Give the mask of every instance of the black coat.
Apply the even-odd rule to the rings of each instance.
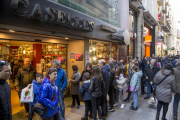
[[[115,73],[112,69],[110,72],[110,83],[109,87],[115,86],[116,84],[115,77]]]
[[[84,79],[84,74],[85,72],[88,72],[90,75],[91,76],[91,71],[85,71],[85,70],[82,72],[80,79],[81,82],[84,82],[83,78]],[[91,78],[91,77],[90,77]]]
[[[101,72],[103,79],[103,80],[105,84],[105,88],[102,89],[102,94],[103,96],[107,96],[109,90],[110,78],[110,69],[109,65],[106,65],[101,68]]]
[[[102,93],[102,90],[105,86],[104,82],[101,77],[95,76],[91,79],[89,87],[89,92],[92,98],[93,97],[97,97],[95,98],[100,97],[101,97]]]
[[[85,101],[91,100],[91,97],[89,91],[90,80],[87,80],[83,82],[80,89],[80,94],[83,98],[84,102]]]
[[[160,70],[161,69],[157,66],[156,62],[154,66],[151,70],[151,68],[150,64],[146,65],[144,75],[145,78],[148,77],[148,82],[153,82],[153,80],[155,76]]]
[[[11,105],[10,101],[11,95],[11,89],[7,82],[5,81],[7,80],[0,80],[0,120],[12,120],[11,113]]]

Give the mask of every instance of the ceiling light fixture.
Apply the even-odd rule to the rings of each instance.
[[[65,39],[70,39],[67,37],[65,37]]]
[[[9,32],[16,32],[13,30],[9,30]]]

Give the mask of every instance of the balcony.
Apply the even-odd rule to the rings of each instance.
[[[164,25],[164,18],[163,14],[159,14],[158,17],[158,22],[160,25]]]
[[[163,6],[164,0],[157,0],[157,1],[159,5],[159,6]]]
[[[166,17],[167,18],[169,18],[169,12],[167,12]]]
[[[169,0],[165,0],[165,3],[168,7],[170,5]]]
[[[177,30],[177,39],[180,39],[180,30]]]
[[[167,13],[167,6],[163,6],[162,8],[162,12],[165,13]]]
[[[161,26],[163,30],[163,31],[168,32],[172,31],[171,30],[171,27],[167,21],[166,20],[166,24],[162,26]]]

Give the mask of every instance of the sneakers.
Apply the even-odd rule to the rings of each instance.
[[[173,116],[173,120],[178,120],[177,116]]]
[[[149,99],[149,97],[145,97],[144,99]]]
[[[76,105],[72,105],[71,108],[74,108],[75,106]]]
[[[118,103],[116,103],[112,106],[117,107],[118,105]]]
[[[108,112],[114,112],[114,109],[109,109]]]
[[[129,99],[125,99],[124,102],[129,102],[130,100]]]
[[[29,113],[27,113],[26,112],[25,117],[28,117],[29,115]]]
[[[80,106],[80,105],[78,105],[77,107],[79,110]]]
[[[88,117],[85,117],[85,116],[80,119],[82,120],[88,120]]]
[[[122,104],[120,108],[122,108],[120,109],[124,108],[125,104]]]
[[[131,107],[130,106],[130,110],[137,111],[138,108],[136,107],[137,108]]]

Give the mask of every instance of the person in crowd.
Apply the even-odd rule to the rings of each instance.
[[[167,59],[164,55],[162,58],[162,62],[163,66],[164,66],[169,63],[168,58]]]
[[[84,80],[82,81],[84,81],[81,86],[80,90],[80,94],[83,98],[85,105],[85,116],[80,119],[83,120],[88,120],[88,114],[90,111],[90,118],[93,119],[92,114],[92,109],[91,98],[90,94],[88,90],[89,90],[90,80],[91,75],[90,74],[89,72],[84,72],[84,77],[83,78]]]
[[[142,70],[143,74],[144,74],[147,61],[146,58],[146,57],[145,55],[140,63],[139,68],[139,70]],[[141,78],[141,95],[144,95],[145,91],[144,90],[145,81],[145,77],[143,75]]]
[[[102,93],[102,89],[106,87],[105,86],[102,75],[101,74],[100,68],[97,66],[93,66],[92,69],[92,76],[93,76],[90,82],[89,89],[89,90],[91,97],[92,108],[94,120],[98,120],[96,119],[97,115],[97,111],[98,111],[98,115],[100,120],[102,119],[102,116],[100,106],[100,102]]]
[[[156,73],[158,73],[160,69],[157,65],[155,60],[153,59],[151,59],[150,64],[146,65],[145,71],[144,74],[145,79],[146,78],[147,92],[147,96],[143,99],[149,99],[150,97],[151,90],[151,86],[152,86],[154,90],[156,86],[153,82],[154,76],[155,78]]]
[[[25,58],[24,60],[24,64],[20,69],[19,67],[18,72],[16,76],[15,82],[15,86],[16,90],[18,93],[19,97],[21,96],[21,92],[23,88],[27,87],[27,85],[32,83],[32,82],[36,77],[35,78],[36,72],[35,68],[31,65],[31,59],[29,58]],[[29,115],[29,105],[28,103],[24,103],[25,109],[26,111],[25,116],[28,117]]]
[[[134,58],[138,65],[139,65],[139,59],[138,61],[139,57],[137,56]]]
[[[128,84],[129,82],[128,87],[130,86],[130,82],[132,77],[134,73],[133,74],[132,68],[133,66],[137,66],[138,68],[138,64],[134,61],[136,60],[133,60],[129,69],[128,80]],[[132,92],[128,90],[128,95],[126,99],[125,98],[124,102],[129,102],[131,95]]]
[[[110,108],[108,109],[110,112],[114,112],[113,106],[114,104],[114,88],[116,84],[115,77],[115,70],[114,66],[112,62],[109,62],[108,64],[110,67],[111,68],[110,73],[110,79],[109,92],[109,98]]]
[[[170,64],[166,64],[162,69],[162,70],[157,73],[154,78],[153,82],[157,85],[156,90],[156,97],[158,101],[157,108],[156,120],[159,120],[159,117],[161,109],[163,106],[163,111],[162,120],[167,120],[166,118],[166,114],[168,110],[169,103],[171,102],[172,98],[172,93],[177,93],[177,90],[175,81],[174,70],[172,65]]]
[[[115,62],[113,58],[109,58],[109,62],[112,62],[114,66],[115,69],[118,65],[116,61]]]
[[[117,95],[117,100],[116,100],[118,104],[120,104],[119,100],[119,96],[120,96],[121,102],[121,107],[119,108],[124,108],[125,104],[124,105],[123,92],[123,85],[124,85],[126,81],[123,74],[122,68],[119,66],[116,68],[116,77],[115,75],[116,83],[116,87],[117,93],[116,91]]]
[[[17,64],[14,66],[13,71],[14,71],[13,76],[13,80],[14,82],[18,71],[18,69],[22,67],[24,62],[23,59],[19,59]]]
[[[85,72],[89,72],[89,73],[91,77],[92,69],[92,64],[91,63],[87,63],[85,69],[82,73],[80,79],[81,82],[85,82],[82,80],[84,80],[83,76],[84,78],[84,74]]]
[[[138,90],[140,89],[141,79],[142,75],[143,77],[143,72],[142,71],[138,71],[138,67],[137,66],[133,66],[132,69],[134,74],[133,75],[131,79],[130,86],[130,91],[132,92],[133,98],[133,103],[131,107],[129,108],[132,110],[137,111],[138,107]]]
[[[67,81],[71,83],[70,92],[71,95],[72,93],[72,101],[73,99],[71,108],[75,107],[75,99],[76,101],[78,106],[77,107],[79,110],[80,106],[80,100],[78,95],[80,90],[80,81],[79,81],[81,76],[80,75],[79,70],[78,72],[79,69],[77,65],[72,65],[73,74],[71,78],[72,79],[70,79]]]
[[[160,66],[160,69],[162,69],[163,65],[160,57],[158,57],[158,62]]]
[[[175,69],[177,61],[179,58],[178,56],[177,56],[175,56],[175,59],[172,63],[172,64]]]
[[[101,103],[102,115],[103,118],[106,118],[108,109],[107,108],[107,95],[109,90],[110,78],[110,70],[111,70],[109,65],[105,65],[105,61],[106,60],[102,59],[100,60],[99,61],[99,66],[101,70],[101,75],[102,73],[103,80],[105,84],[105,88],[102,89]]]
[[[125,74],[126,65],[125,67],[120,60],[119,62],[118,60],[118,66],[120,66],[123,71],[123,74]]]
[[[32,103],[29,103],[29,115],[28,120],[32,120],[34,113],[34,109],[33,109],[35,104],[37,103],[39,96],[39,92],[41,87],[41,83],[42,83],[44,77],[43,73],[38,73],[36,74],[36,78],[37,79],[33,80],[32,84],[29,84],[28,87],[31,87],[33,83],[33,87],[34,99]]]
[[[67,80],[66,76],[66,72],[58,66],[60,66],[60,61],[56,59],[52,61],[52,64],[53,68],[56,68],[58,72],[57,73],[57,77],[55,82],[58,88],[59,92],[59,97],[60,111],[61,115],[63,120],[65,119],[65,115],[64,117],[65,113],[65,109],[64,98],[64,90],[66,89],[68,81]]]
[[[178,120],[178,115],[177,117],[178,113],[178,108],[180,100],[180,60],[177,60],[176,67],[174,70],[175,72],[175,79],[178,92],[177,93],[174,97],[173,108],[173,114],[174,116],[173,120]]]
[[[61,120],[61,113],[60,113],[58,104],[59,100],[59,93],[58,88],[55,84],[55,81],[57,77],[57,69],[55,68],[49,68],[46,73],[45,79],[43,80],[42,85],[40,89],[38,103],[42,104],[43,105],[48,108],[47,112],[45,116],[41,116],[42,120]]]
[[[12,120],[11,107],[11,102],[10,104],[11,96],[11,89],[6,80],[10,79],[11,72],[11,68],[9,64],[10,63],[5,62],[7,61],[1,60],[0,63],[0,120]]]

